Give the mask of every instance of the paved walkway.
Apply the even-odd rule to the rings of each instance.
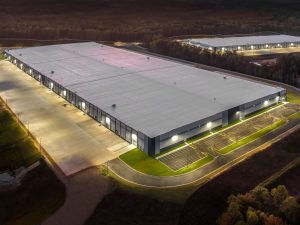
[[[102,164],[117,157],[123,153],[134,148],[125,141],[104,127],[100,127],[98,123],[73,106],[70,105],[64,106],[67,102],[48,89],[16,67],[7,61],[0,61],[0,95],[2,99],[7,100],[8,106],[18,115],[20,119],[29,129],[34,136],[41,141],[43,147],[65,175],[70,175],[90,167]]]

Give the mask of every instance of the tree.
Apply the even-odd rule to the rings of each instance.
[[[271,214],[272,215],[269,215],[263,218],[263,225],[286,225],[280,217],[277,217]]]
[[[247,225],[257,225],[259,221],[259,219],[254,209],[250,207],[249,207],[247,211]]]
[[[264,187],[258,187],[244,194],[232,195],[228,198],[228,207],[225,213],[224,212],[218,221],[217,221],[219,225],[245,225],[243,224],[252,225],[300,225],[300,207],[295,198],[289,195],[288,191],[284,185],[280,185],[276,188],[274,188],[270,191]]]
[[[281,185],[280,184],[277,188],[273,188],[271,192],[271,196],[272,194],[274,204],[279,207],[281,204],[289,195],[288,191],[285,186]]]
[[[220,225],[233,225],[242,220],[243,222],[243,216],[241,212],[240,211],[239,199],[234,196],[230,196],[229,199],[229,205],[227,211],[224,213],[222,215],[218,222],[219,222]]]
[[[247,225],[247,224],[244,220],[240,220],[233,225]]]
[[[299,209],[299,205],[296,200],[295,197],[289,196],[283,201],[279,209],[284,215],[290,223],[296,224],[297,220],[299,220],[299,216],[300,212]]]
[[[258,208],[261,209],[269,209],[271,207],[272,203],[272,197],[268,189],[264,187],[259,186],[254,189],[250,191],[251,195],[255,198],[255,202],[256,202]]]

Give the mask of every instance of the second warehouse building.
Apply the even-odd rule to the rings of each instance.
[[[156,57],[91,42],[84,43],[66,44],[6,50],[5,55],[11,62],[53,91],[83,111],[127,141],[135,145],[149,155],[155,155],[168,147],[217,127],[225,126],[229,123],[242,118],[251,113],[284,100],[286,93],[285,89],[213,72],[200,69],[184,64]]]

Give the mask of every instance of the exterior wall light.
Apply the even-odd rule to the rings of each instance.
[[[29,72],[29,74],[32,74],[32,69],[30,69]]]
[[[137,135],[133,133],[132,136],[132,140],[137,141]]]
[[[133,133],[132,133],[131,137],[132,135],[132,144],[136,146],[137,146],[137,135]]]
[[[85,102],[83,102],[81,103],[82,109],[85,109],[86,105]]]
[[[66,97],[66,90],[63,90],[63,96]]]
[[[109,125],[110,123],[110,118],[108,117],[107,116],[105,121],[107,122],[105,123]]]
[[[206,125],[209,130],[212,126],[212,122],[208,122]]]
[[[175,136],[171,136],[173,137],[171,138],[173,142],[176,142],[178,139],[178,135],[173,135]]]
[[[254,48],[254,46],[252,44],[251,47],[252,51]]]
[[[52,90],[54,86],[53,82],[50,82],[50,89]]]
[[[269,103],[268,99],[267,101],[266,99],[264,102],[264,105],[268,105]]]

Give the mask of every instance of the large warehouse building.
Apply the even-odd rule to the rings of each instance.
[[[281,48],[285,48],[294,47],[300,46],[300,37],[295,36],[283,35],[268,35],[266,36],[249,36],[233,37],[211,38],[198,38],[186,40],[184,43],[191,45],[208,49],[214,51],[239,51],[259,49]]]
[[[137,146],[143,151],[150,155],[156,155],[166,148],[219,126],[224,126],[253,112],[277,103],[285,98],[285,89],[204,70],[180,63],[153,56],[142,54],[91,42],[83,43],[67,44],[6,50],[5,55],[11,62],[53,91],[83,111],[127,141]]]

